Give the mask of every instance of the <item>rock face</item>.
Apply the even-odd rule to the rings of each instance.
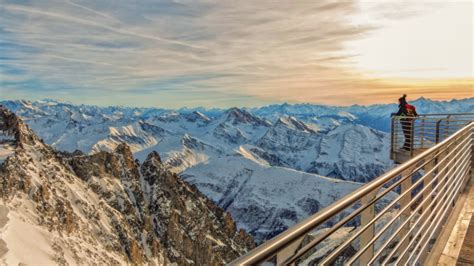
[[[15,114],[0,106],[0,130],[3,136],[9,136],[15,147],[14,153],[0,165],[0,196],[3,202],[2,209],[9,209],[0,218],[9,222],[0,232],[7,249],[1,259],[8,264],[28,263],[89,264],[153,264],[157,265],[175,263],[179,265],[221,265],[231,261],[254,246],[254,240],[242,230],[238,231],[231,216],[215,205],[194,187],[185,182],[177,175],[165,170],[158,154],[153,151],[141,165],[135,161],[128,145],[124,144],[118,145],[113,152],[101,152],[91,155],[85,155],[80,152],[60,153],[45,145]],[[31,248],[25,250],[21,248],[22,244]]]
[[[253,239],[242,230],[237,231],[235,223],[229,214],[225,212],[209,200],[194,186],[190,186],[175,174],[166,170],[156,152],[152,152],[141,166],[141,172],[145,179],[145,188],[148,196],[147,200],[156,234],[167,240],[163,244],[166,250],[178,250],[181,255],[169,254],[172,261],[177,261],[180,266],[190,260],[194,261],[199,265],[218,265],[224,262],[229,262],[245,251],[245,247],[254,247]]]

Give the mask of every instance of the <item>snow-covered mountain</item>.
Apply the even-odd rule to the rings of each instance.
[[[330,123],[339,124],[348,118],[356,123],[371,127],[386,132],[390,132],[390,114],[398,110],[397,103],[392,104],[380,104],[365,106],[359,105],[347,106],[343,107],[311,104],[282,104],[272,105],[251,109],[250,112],[261,117],[274,121],[284,115],[293,116],[307,123],[314,123],[319,124],[321,120]],[[417,112],[421,114],[438,113],[462,113],[474,111],[474,92],[473,97],[459,100],[455,99],[448,101],[434,101],[423,97],[409,102],[417,107]]]
[[[121,142],[128,143],[138,160],[144,160],[147,154],[154,150],[158,151],[173,171],[179,173],[190,167],[227,154],[232,154],[243,145],[252,145],[249,151],[273,166],[280,166],[307,172],[324,174],[341,179],[357,181],[365,181],[373,178],[391,166],[388,156],[388,139],[386,134],[369,128],[358,123],[355,115],[334,107],[324,107],[322,111],[310,118],[309,112],[317,109],[306,106],[299,108],[292,105],[283,105],[278,108],[250,110],[235,108],[220,111],[212,110],[212,116],[207,116],[202,112],[190,109],[185,112],[157,109],[108,107],[100,108],[94,106],[76,105],[48,100],[35,102],[19,101],[8,101],[2,103],[16,112],[49,144],[58,149],[72,152],[77,149],[89,153],[102,150],[111,151]],[[294,116],[283,114],[275,120],[268,114],[271,109],[278,114],[283,111],[303,117],[306,121]],[[365,141],[366,145],[358,145],[352,137]],[[198,145],[212,147],[204,151],[198,147],[189,146]],[[345,142],[330,141],[336,135]],[[307,115],[298,114],[295,109],[302,109]],[[255,113],[262,113],[266,118],[258,117]],[[348,152],[356,156],[348,156]]]
[[[5,101],[1,103],[19,114],[45,142],[60,150],[72,152],[77,149],[89,154],[105,151],[113,152],[122,142],[127,143],[133,154],[140,162],[144,162],[150,152],[159,151],[165,169],[182,175],[185,180],[193,184],[216,203],[235,217],[238,227],[247,229],[258,241],[268,238],[359,186],[358,183],[336,181],[325,176],[347,181],[366,182],[393,167],[389,157],[389,137],[387,133],[390,113],[397,111],[396,105],[383,105],[339,107],[305,104],[283,104],[251,109],[232,108],[227,110],[215,109],[191,109],[169,110],[148,108],[102,107],[72,104],[50,100],[34,101]],[[420,113],[445,112],[466,112],[474,110],[474,98],[442,102],[420,99],[414,102]]]
[[[141,165],[135,161],[128,144],[119,144],[113,152],[102,151],[89,156],[78,151],[74,153],[58,152],[42,142],[17,116],[0,106],[0,153],[5,155],[0,169],[0,265],[49,265],[53,264],[120,265],[138,264],[159,265],[224,265],[254,247],[253,239],[244,230],[238,230],[230,214],[215,205],[193,186],[184,181],[175,174],[166,170],[158,154],[152,151]]]
[[[255,237],[258,241],[270,238],[283,231],[295,223],[312,214],[359,187],[361,183],[351,182],[334,179],[281,167],[272,167],[260,158],[256,158],[245,146],[239,152],[212,160],[205,164],[199,164],[188,169],[183,172],[183,178],[189,182],[194,184],[205,194],[220,206],[229,211],[236,220],[238,225],[245,229]]]

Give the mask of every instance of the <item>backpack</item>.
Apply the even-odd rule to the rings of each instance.
[[[405,115],[410,116],[415,116],[416,110],[416,109],[413,105],[407,104],[405,106],[407,114]]]

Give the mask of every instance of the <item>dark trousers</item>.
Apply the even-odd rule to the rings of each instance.
[[[411,148],[411,144],[413,141],[412,135],[413,129],[413,123],[412,119],[407,118],[405,119],[401,119],[401,123],[402,129],[405,139],[403,147],[403,149],[408,150],[412,149]]]

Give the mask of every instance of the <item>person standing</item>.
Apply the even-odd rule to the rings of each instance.
[[[413,135],[414,117],[418,116],[415,106],[408,104],[406,100],[407,95],[405,94],[399,98],[399,109],[395,116],[401,116],[400,121],[405,139],[404,144],[402,149],[409,151],[411,150],[411,145],[413,141]]]

